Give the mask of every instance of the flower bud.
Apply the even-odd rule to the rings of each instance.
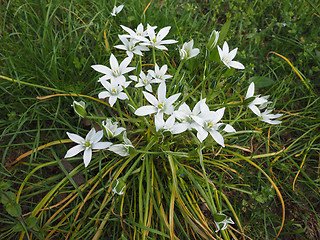
[[[219,33],[221,32],[214,30],[213,30],[210,36],[208,44],[208,48],[211,49],[215,48],[219,39]]]
[[[118,178],[120,179],[116,179],[114,183],[113,181],[112,189],[113,193],[120,195],[123,195],[125,187],[126,187],[126,184],[122,178]]]
[[[80,117],[85,118],[87,115],[87,113],[85,109],[85,102],[81,101],[80,102],[74,101],[72,105],[71,105],[74,109],[75,113]]]

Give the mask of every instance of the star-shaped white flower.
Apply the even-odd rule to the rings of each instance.
[[[224,139],[222,135],[218,132],[219,129],[223,127],[222,131],[229,132],[236,132],[236,131],[232,126],[228,124],[218,123],[222,118],[224,114],[225,108],[222,108],[216,111],[210,111],[207,105],[200,106],[204,109],[201,109],[201,113],[197,116],[192,116],[192,117],[199,125],[200,126],[195,126],[195,128],[198,132],[197,133],[198,140],[202,142],[203,140],[207,138],[208,134],[210,134],[215,141],[219,144],[224,147]]]
[[[248,106],[253,112],[255,114],[258,116],[261,116],[260,108],[261,109],[265,107],[266,107],[266,103],[268,103],[268,99],[267,101],[268,96],[262,97],[259,96],[261,95],[255,96],[254,97],[255,86],[253,81],[249,86],[249,87],[247,91],[245,99],[254,98],[248,105]],[[260,105],[259,108],[256,106]]]
[[[278,118],[284,115],[282,114],[271,114],[271,113],[273,109],[266,109],[265,111],[261,113],[260,120],[267,123],[275,125],[275,124],[279,124],[283,121],[275,120],[273,120]]]
[[[105,132],[107,135],[108,139],[109,139],[113,138],[117,136],[124,131],[125,131],[125,128],[121,127],[118,127],[118,122],[112,122],[112,120],[110,119],[106,119],[106,120],[102,122],[102,127],[104,128]]]
[[[197,129],[195,128],[199,125],[198,123],[194,121],[193,117],[196,116],[198,116],[201,112],[201,105],[205,104],[206,99],[202,99],[195,105],[192,111],[190,110],[189,106],[185,103],[181,104],[177,111],[174,112],[175,117],[182,122],[180,123],[183,124],[187,127],[188,130]]]
[[[111,13],[112,16],[116,16],[119,12],[120,13],[124,6],[125,5],[119,5],[118,7],[116,6],[115,5]]]
[[[101,73],[106,74],[100,78],[99,77],[99,82],[111,79],[111,83],[117,83],[121,86],[125,81],[126,80],[124,74],[125,74],[135,69],[134,67],[128,67],[132,59],[131,57],[128,57],[123,60],[119,65],[117,60],[115,56],[112,53],[110,57],[110,62],[111,70],[110,68],[103,65],[92,65],[91,67],[95,70]]]
[[[228,68],[232,67],[238,69],[243,69],[245,68],[244,65],[239,62],[235,61],[232,61],[234,57],[235,57],[237,52],[237,48],[233,49],[230,53],[229,51],[229,47],[227,43],[228,42],[224,42],[222,51],[221,49],[218,45],[217,49],[218,48],[219,55],[221,60]]]
[[[169,50],[162,44],[173,44],[178,42],[179,41],[173,40],[163,40],[167,35],[168,34],[171,27],[170,26],[162,28],[158,33],[157,36],[154,30],[154,27],[151,27],[148,23],[147,27],[148,37],[149,39],[146,38],[142,39],[142,38],[140,39],[144,41],[140,44],[142,45],[149,46],[162,50]]]
[[[167,65],[163,65],[160,69],[159,67],[156,63],[155,66],[155,70],[148,70],[148,73],[158,82],[165,82],[166,79],[172,78],[172,75],[166,75],[167,69],[168,69]]]
[[[157,83],[161,82],[156,79],[152,78],[151,74],[149,73],[146,75],[142,70],[139,75],[139,79],[137,81],[137,76],[132,76],[134,75],[129,76],[129,78],[137,82],[139,82],[134,86],[137,87],[145,87],[146,90],[150,92],[152,92],[152,88],[151,83]]]
[[[163,115],[156,115],[156,121],[154,122],[157,122],[156,127],[156,131],[162,130],[171,132],[173,134],[178,134],[183,132],[187,130],[187,126],[184,124],[175,122],[175,117],[176,116],[172,115],[165,121],[164,122]]]
[[[74,156],[83,151],[84,151],[83,159],[84,161],[85,167],[87,167],[91,160],[92,156],[92,150],[100,149],[104,149],[109,147],[113,144],[109,142],[99,142],[103,136],[103,132],[102,130],[97,132],[94,128],[92,128],[87,135],[85,139],[78,135],[71,133],[67,132],[68,137],[74,142],[79,144],[75,146],[68,150],[64,158],[69,158]]]
[[[122,35],[125,37],[129,38],[133,38],[140,41],[145,41],[145,37],[147,37],[148,33],[146,29],[145,31],[141,22],[137,27],[135,31],[125,26],[121,25],[120,26],[130,35]],[[156,26],[150,26],[151,28],[155,29],[158,27]]]
[[[136,45],[138,42],[138,40],[131,38],[129,40],[123,35],[119,35],[120,40],[122,41],[123,45],[117,45],[113,47],[123,50],[125,50],[128,56],[128,57],[132,58],[134,54],[138,55],[143,56],[142,51],[149,51],[149,48],[145,46],[137,45]]]
[[[182,48],[179,50],[180,54],[181,60],[187,60],[196,56],[200,53],[200,50],[197,48],[193,48],[193,46],[194,42],[192,38],[192,40],[188,42],[183,44]]]
[[[161,83],[158,88],[158,99],[151,94],[147,92],[143,91],[143,93],[148,102],[152,104],[152,105],[143,106],[139,108],[135,111],[135,114],[139,116],[144,116],[149,115],[154,113],[158,114],[155,117],[155,124],[157,128],[159,128],[158,119],[159,119],[163,118],[163,114],[169,114],[169,115],[173,113],[174,109],[173,103],[179,98],[180,94],[180,93],[173,95],[168,98],[166,98],[166,85],[165,83]]]
[[[101,84],[105,87],[107,91],[100,92],[98,95],[99,98],[105,98],[109,97],[109,103],[111,107],[112,107],[117,100],[118,98],[122,100],[128,99],[128,95],[127,97],[126,93],[122,92],[124,87],[126,88],[131,82],[132,81],[125,82],[121,85],[120,85],[116,83],[110,83],[107,81],[101,81]]]

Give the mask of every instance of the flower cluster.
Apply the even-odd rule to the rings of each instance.
[[[187,132],[194,132],[197,140],[195,142],[200,145],[210,136],[219,146],[225,147],[225,132],[229,135],[236,133],[232,122],[227,123],[223,119],[227,104],[220,106],[215,104],[213,109],[207,102],[207,98],[201,96],[198,100],[188,102],[180,98],[181,94],[175,86],[175,80],[182,66],[186,61],[199,55],[201,50],[194,48],[194,41],[185,42],[179,49],[181,63],[175,73],[174,77],[168,73],[168,65],[159,66],[156,62],[156,57],[154,56],[154,68],[145,70],[141,63],[142,53],[153,49],[152,53],[155,54],[155,49],[162,50],[167,50],[166,44],[175,44],[177,40],[165,39],[171,28],[170,26],[165,27],[156,32],[157,27],[147,24],[145,29],[141,22],[134,30],[121,25],[125,34],[118,36],[122,44],[116,45],[116,49],[124,50],[127,56],[119,63],[115,55],[111,54],[109,60],[109,66],[99,65],[91,65],[94,70],[102,74],[98,80],[105,89],[98,94],[99,99],[106,99],[112,108],[116,102],[119,113],[116,117],[121,119],[123,125],[126,120],[122,119],[121,107],[117,99],[126,100],[130,104],[133,115],[128,117],[139,116],[134,122],[139,122],[138,127],[142,125],[148,128],[154,124],[154,128],[147,132],[151,132],[159,139],[164,136],[165,131],[171,135]],[[92,151],[104,149],[125,157],[131,154],[134,147],[127,135],[125,126],[119,127],[117,121],[106,118],[99,124],[103,130],[97,131],[92,128],[85,138],[69,132],[67,134],[72,141],[78,144],[67,151],[65,158],[73,157],[84,150],[83,160],[86,168],[92,159]],[[277,119],[283,114],[271,114],[272,109],[267,106],[271,103],[266,96],[254,95],[254,83],[251,83],[245,97],[245,101],[239,104],[246,104],[258,117],[262,121],[272,124],[278,124],[282,122]],[[230,51],[227,42],[223,43],[222,49],[218,46],[221,41],[219,31],[213,31],[207,45],[208,51],[215,50],[220,57],[220,63],[224,64],[227,68],[244,69],[244,65],[239,62],[233,60],[237,53],[237,48]],[[73,106],[77,116],[95,119],[85,108],[85,102],[74,102]],[[222,214],[215,216],[221,220],[215,220],[218,230],[224,230],[228,223],[233,223],[231,219]],[[112,188],[113,192],[119,195],[124,193],[126,178],[116,180]],[[122,6],[114,8],[112,15],[121,12]],[[132,67],[132,60],[140,61],[139,67]],[[121,143],[109,142],[115,138],[119,139]],[[103,135],[107,138],[108,142],[101,142]],[[152,115],[152,120],[144,117]],[[129,87],[132,82],[136,82],[134,86]],[[153,93],[154,84],[157,91]],[[137,88],[143,87],[142,91]]]

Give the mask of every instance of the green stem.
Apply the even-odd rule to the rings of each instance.
[[[153,56],[154,66],[156,63],[156,57],[155,53],[155,49],[153,46],[152,50]]]
[[[118,114],[119,112],[120,119],[123,126],[125,127],[126,125],[123,119],[123,115],[120,107],[119,101],[117,101],[116,103]]]
[[[169,90],[170,93],[172,88],[173,90],[173,87],[180,72],[182,68],[182,67],[186,61],[187,60],[182,60],[179,65],[177,70],[176,71],[172,81],[171,82]],[[173,95],[175,93],[176,89],[173,91]]]

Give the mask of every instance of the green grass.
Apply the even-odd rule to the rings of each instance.
[[[163,220],[171,217],[175,225],[175,235],[181,239],[202,239],[199,229],[206,231],[204,221],[194,227],[192,221],[201,221],[203,216],[212,228],[212,210],[205,203],[210,201],[221,204],[222,209],[228,209],[232,206],[245,234],[252,239],[274,239],[280,229],[283,214],[280,200],[274,188],[260,168],[270,177],[279,189],[284,200],[286,215],[283,228],[278,239],[320,239],[320,184],[319,77],[320,59],[319,40],[320,6],[313,1],[211,1],[153,1],[146,10],[149,1],[125,1],[116,3],[125,5],[124,10],[115,18],[110,18],[113,2],[95,0],[90,4],[86,1],[25,1],[17,0],[0,3],[0,69],[1,107],[0,118],[1,194],[16,193],[18,205],[13,207],[15,214],[8,215],[6,206],[1,203],[0,216],[1,238],[16,239],[41,239],[47,238],[93,239],[100,226],[106,239],[165,239],[170,237],[170,226]],[[198,85],[204,74],[201,70],[205,60],[205,46],[212,30],[220,30],[227,20],[231,21],[230,30],[226,37],[231,49],[238,47],[237,60],[245,65],[246,69],[228,78],[221,84],[211,68],[207,68],[207,76],[213,79],[208,88],[198,88],[205,94],[211,93],[211,98],[223,100],[232,93],[245,94],[248,85],[253,79],[257,80],[258,91],[263,95],[270,95],[278,112],[285,114],[280,125],[275,126],[242,122],[245,129],[255,129],[261,132],[239,137],[233,144],[248,149],[244,151],[230,147],[213,156],[208,148],[203,154],[207,177],[215,183],[217,197],[204,199],[212,189],[204,177],[196,150],[190,150],[192,159],[177,161],[178,157],[170,155],[171,162],[182,172],[172,173],[169,163],[157,161],[156,155],[146,160],[132,176],[125,197],[112,197],[110,186],[115,178],[122,175],[132,165],[131,158],[112,158],[100,153],[90,168],[86,169],[80,164],[82,157],[72,158],[73,171],[65,171],[66,164],[61,160],[70,145],[57,144],[35,152],[42,145],[67,138],[66,131],[86,135],[93,122],[80,120],[70,106],[74,100],[85,100],[93,113],[101,111],[116,114],[108,108],[97,109],[95,102],[83,97],[63,96],[40,100],[35,97],[68,92],[96,97],[101,89],[96,72],[90,66],[94,64],[108,64],[111,52],[123,60],[124,53],[113,48],[119,41],[117,35],[123,33],[120,24],[134,28],[140,23],[155,25],[159,27],[172,26],[168,38],[179,40],[179,45],[192,39],[201,52],[197,59],[192,59],[184,65],[187,81],[186,92]],[[169,46],[168,55],[157,53],[157,60],[165,62],[168,58],[170,74],[174,75],[179,61],[178,50]],[[176,173],[181,195],[177,197],[174,212],[170,211],[173,195],[166,193]],[[283,58],[269,52],[275,52],[286,58],[302,74],[302,80]],[[14,165],[8,166],[21,155],[32,150],[34,151]],[[231,121],[238,113],[228,112],[227,115]],[[159,190],[159,195],[149,193],[154,191],[151,185]],[[182,143],[182,149],[191,148],[187,143]],[[226,90],[224,95],[219,92],[221,85]],[[239,224],[230,225],[240,232]],[[243,239],[239,233],[231,231],[239,239]],[[12,83],[3,77],[17,80]],[[257,167],[244,159],[252,160]],[[153,61],[147,56],[146,63]],[[145,193],[140,187],[145,186]]]

